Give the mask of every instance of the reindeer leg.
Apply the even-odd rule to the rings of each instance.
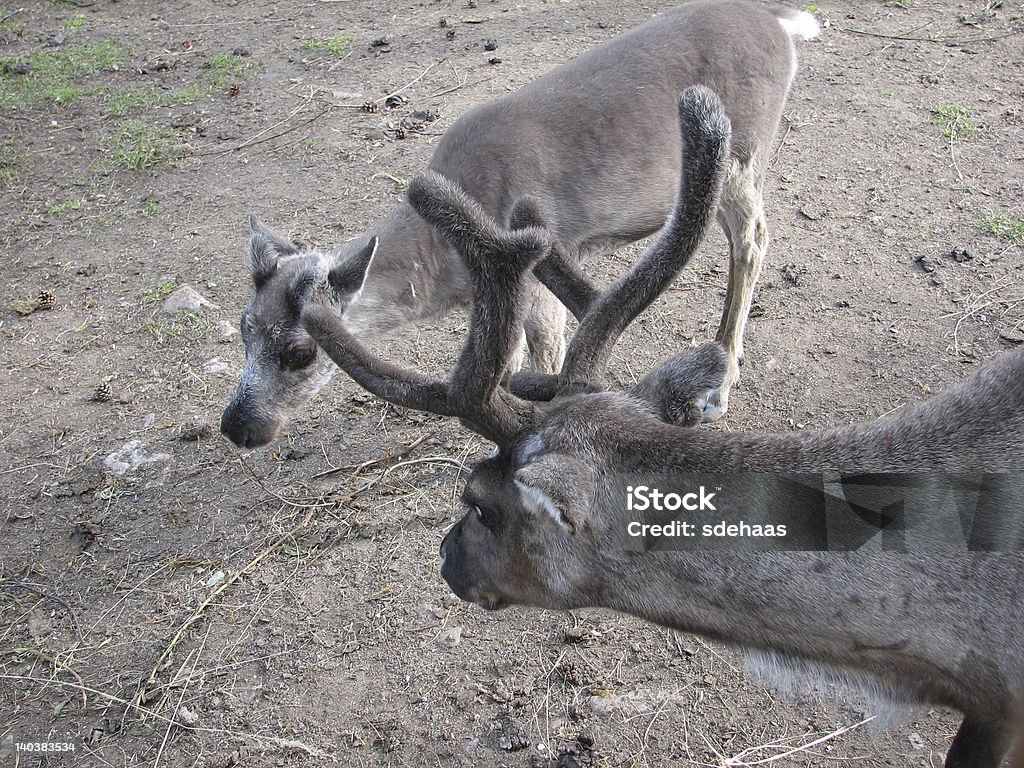
[[[565,356],[566,346],[564,332],[567,314],[565,306],[546,288],[537,280],[532,287],[524,322],[526,338],[532,370],[541,373],[557,373],[561,368]]]
[[[964,718],[953,740],[945,760],[944,768],[999,768],[1010,747],[1011,740],[1006,729],[997,725],[981,723],[969,716]]]
[[[723,385],[712,398],[705,414],[705,420],[714,420],[727,411],[729,393],[740,377],[739,367],[743,359],[743,336],[753,297],[754,288],[759,275],[769,239],[764,214],[761,189],[763,177],[752,165],[740,166],[734,161],[730,167],[724,186],[718,217],[730,245],[730,268],[723,314],[716,338],[725,348],[729,358],[729,369]]]

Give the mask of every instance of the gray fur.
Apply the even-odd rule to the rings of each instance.
[[[554,70],[515,93],[472,110],[447,130],[428,167],[468,193],[494,221],[508,222],[515,202],[529,195],[536,199],[555,247],[536,272],[579,317],[597,296],[577,265],[658,231],[672,209],[681,152],[674,116],[678,92],[701,84],[720,94],[732,124],[733,140],[718,218],[731,244],[729,289],[718,336],[730,357],[729,371],[706,414],[724,412],[730,387],[738,380],[743,330],[754,285],[767,242],[760,195],[765,171],[795,67],[794,36],[811,37],[817,27],[809,14],[765,7],[747,0],[698,0],[667,11]],[[471,301],[472,281],[462,257],[404,201],[366,235],[326,253],[303,248],[294,261],[264,257],[285,254],[286,237],[270,241],[276,251],[261,255],[256,295],[246,311],[256,329],[282,327],[285,333],[259,342],[268,346],[301,331],[286,307],[293,271],[330,269],[350,258],[375,234],[381,244],[362,293],[347,309],[342,322],[355,337],[371,339],[409,324],[427,321]],[[270,366],[259,366],[260,381],[243,381],[222,421],[227,435],[252,447],[272,438],[285,419],[318,390],[325,378],[313,367],[304,380],[297,370],[279,374]],[[524,325],[534,371],[549,374],[561,369],[565,353],[563,308],[539,282],[530,281]],[[264,414],[260,423],[245,422],[246,414]]]
[[[1024,466],[1024,350],[1004,354],[944,394],[876,422],[828,430],[767,435],[702,431],[668,424],[627,393],[592,393],[560,398],[541,409],[539,422],[504,454],[478,465],[468,481],[465,501],[473,508],[443,541],[443,575],[459,595],[491,608],[516,603],[554,609],[603,606],[731,643],[832,682],[852,683],[885,701],[951,706],[965,715],[945,765],[997,768],[1009,747],[1015,702],[1024,684],[1024,553],[1012,552],[944,555],[782,552],[766,554],[626,552],[616,534],[633,514],[612,500],[618,473],[729,472],[1017,472]],[[696,351],[655,374],[664,381],[712,381],[722,373],[721,358]],[[590,500],[573,511],[573,533],[559,530],[537,513],[537,498]],[[509,479],[527,476],[534,485],[527,499]],[[482,525],[474,509],[485,504],[491,524]]]
[[[535,422],[538,413],[530,400],[522,397],[524,390],[543,400],[573,392],[601,390],[610,351],[626,326],[671,283],[701,242],[714,212],[728,157],[730,127],[719,98],[705,87],[693,87],[678,96],[678,112],[681,135],[688,151],[681,156],[679,191],[672,215],[658,238],[621,279],[591,303],[570,346],[559,374],[534,374],[524,385],[513,377],[506,389],[527,299],[526,276],[551,245],[545,231],[534,226],[539,216],[530,200],[515,204],[510,228],[502,227],[456,185],[431,172],[412,181],[409,191],[410,203],[459,254],[469,271],[475,292],[469,333],[449,383],[429,381],[415,372],[405,371],[374,356],[347,329],[337,313],[350,307],[350,297],[319,293],[329,301],[303,301],[306,292],[293,289],[291,295],[300,297],[302,324],[319,346],[343,369],[366,389],[395,404],[461,417],[471,427],[504,449]],[[691,384],[680,380],[675,385],[641,387],[634,392],[634,398],[681,397]]]
[[[442,542],[442,574],[457,594],[490,609],[514,603],[553,609],[604,606],[684,631],[703,634],[884,695],[891,700],[951,706],[965,715],[947,756],[947,768],[996,768],[1008,749],[1014,705],[1024,683],[1024,553],[1014,552],[956,554],[639,552],[624,549],[620,533],[632,516],[618,498],[623,473],[738,472],[1013,472],[1024,466],[1024,350],[1004,355],[943,395],[875,422],[823,431],[768,435],[701,431],[668,422],[692,422],[690,401],[718,390],[731,362],[724,349],[705,346],[676,355],[627,392],[601,391],[607,341],[588,327],[618,333],[667,283],[701,238],[722,176],[722,150],[728,134],[716,129],[719,101],[704,89],[688,89],[680,98],[681,131],[702,149],[683,155],[681,192],[667,230],[630,271],[630,280],[594,300],[573,343],[576,378],[534,375],[529,382],[550,401],[533,403],[516,396],[516,376],[502,386],[525,301],[524,280],[546,242],[536,229],[503,229],[453,183],[431,176],[412,185],[413,199],[446,241],[459,243],[476,291],[470,333],[451,384],[433,382],[372,357],[347,330],[334,309],[351,299],[314,291],[301,312],[302,322],[323,349],[362,385],[395,403],[460,417],[499,445],[498,454],[474,467],[462,497],[469,510]],[[511,252],[506,243],[533,237],[533,251],[498,264],[489,255]],[[530,224],[529,205],[524,203],[512,223]],[[712,108],[704,117],[689,107],[697,102]],[[590,323],[598,308],[615,316]]]

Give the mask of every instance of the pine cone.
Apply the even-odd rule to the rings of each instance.
[[[101,382],[95,389],[92,399],[96,402],[107,402],[111,400],[113,395],[112,389],[109,383],[105,382]]]
[[[54,293],[43,290],[38,296],[36,302],[38,310],[52,310],[56,305],[56,297]]]

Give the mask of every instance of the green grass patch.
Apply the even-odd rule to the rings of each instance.
[[[204,66],[206,72],[201,79],[164,94],[159,103],[164,106],[189,106],[217,90],[221,90],[233,82],[243,79],[256,68],[256,64],[232,54],[216,54]]]
[[[203,96],[209,93],[210,89],[197,82],[195,82],[181,88],[173,90],[165,94],[161,100],[161,103],[166,106],[187,106],[196,102]]]
[[[19,38],[23,37],[27,26],[25,21],[19,20],[9,20],[0,23],[0,36],[4,37]]]
[[[222,88],[232,80],[242,79],[250,73],[255,65],[244,58],[230,54],[216,54],[210,58],[207,78],[215,88]]]
[[[349,50],[356,37],[354,34],[346,34],[346,35],[319,40],[311,40],[303,43],[303,48],[309,51],[320,53],[325,53],[334,56],[339,56]]]
[[[177,288],[177,282],[176,278],[170,278],[159,283],[154,287],[149,289],[144,293],[142,301],[143,305],[152,305],[161,302],[171,294]]]
[[[946,104],[938,106],[935,110],[934,124],[940,128],[944,136],[952,141],[977,134],[981,129],[974,121],[971,111],[967,107],[956,104]]]
[[[984,217],[980,223],[982,231],[1018,245],[1024,245],[1024,220],[1004,212],[995,212]]]
[[[80,209],[86,202],[84,198],[70,198],[62,202],[52,205],[48,210],[49,215],[59,216],[70,211]]]
[[[204,339],[210,332],[213,326],[213,321],[204,314],[190,310],[183,310],[173,319],[154,319],[145,323],[142,327],[161,340],[169,340],[181,338],[186,338],[198,341]]]
[[[0,108],[28,108],[48,104],[69,104],[86,93],[106,90],[101,87],[89,87],[82,83],[83,78],[120,66],[132,50],[132,46],[119,44],[111,41],[105,41],[53,50],[37,50],[24,59],[7,56],[0,57]]]
[[[105,111],[107,115],[115,117],[123,117],[159,102],[156,88],[152,86],[144,86],[136,88],[129,88],[113,92],[108,97]]]
[[[77,16],[66,20],[64,24],[67,29],[76,29],[85,26],[89,23],[85,17]]]
[[[121,127],[119,131],[106,142],[110,155],[108,170],[125,170],[140,171],[160,167],[173,167],[180,158],[173,133],[164,128],[149,125],[139,120],[128,120]]]

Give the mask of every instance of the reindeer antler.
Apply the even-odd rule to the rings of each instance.
[[[731,124],[717,95],[705,87],[697,86],[686,90],[679,96],[678,109],[683,147],[680,180],[674,208],[659,236],[623,276],[599,296],[579,270],[553,249],[533,272],[580,320],[559,375],[518,372],[508,384],[517,395],[533,400],[548,400],[560,393],[601,390],[612,349],[626,327],[672,283],[696,251],[716,211],[730,151]],[[528,200],[518,201],[510,218],[511,226],[543,226],[543,219],[535,202]]]
[[[500,385],[509,372],[512,355],[517,348],[525,310],[523,277],[550,247],[546,231],[532,226],[511,230],[503,229],[456,185],[433,172],[412,181],[407,195],[413,208],[432,224],[464,259],[473,284],[474,296],[469,333],[449,382],[436,381],[378,358],[346,331],[338,313],[338,305],[359,292],[363,279],[356,284],[346,275],[346,296],[337,297],[333,303],[306,304],[301,321],[322,349],[363,388],[394,404],[462,419],[470,428],[503,447],[534,420],[533,404],[516,397]],[[363,277],[369,269],[373,255],[364,260]],[[331,282],[337,291],[342,284],[331,275]]]
[[[599,296],[580,271],[557,252],[536,273],[581,320],[559,375],[517,374],[510,379],[510,390],[502,386],[519,340],[525,309],[526,275],[551,248],[538,207],[529,198],[516,202],[507,229],[498,224],[456,185],[433,172],[417,178],[410,185],[408,195],[411,206],[432,225],[464,259],[473,284],[474,296],[469,333],[449,382],[436,381],[377,358],[345,330],[336,306],[346,298],[335,296],[334,304],[310,303],[302,311],[302,323],[324,351],[360,385],[391,403],[444,415],[457,416],[472,429],[504,448],[537,419],[533,400],[549,400],[561,393],[603,390],[605,370],[612,348],[625,328],[672,282],[696,250],[715,211],[729,153],[730,124],[719,99],[708,88],[694,87],[680,95],[679,112],[684,149],[680,185],[675,207],[659,238],[620,280]],[[358,280],[348,273],[330,280],[336,291],[355,296],[372,261],[373,241],[355,261],[364,265]]]

